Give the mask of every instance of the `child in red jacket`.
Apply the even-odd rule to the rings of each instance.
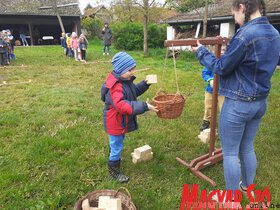
[[[108,76],[105,83],[102,87],[101,92],[101,99],[105,102],[105,106],[103,114],[104,125],[105,131],[109,134],[110,152],[108,164],[109,175],[114,179],[120,182],[127,182],[130,178],[120,173],[121,153],[123,149],[123,143],[126,133],[136,130],[138,128],[136,116],[150,110],[158,112],[157,108],[143,101],[137,101],[137,97],[145,92],[149,87],[149,82],[144,80],[137,84],[133,83],[135,77],[133,73],[136,64],[133,58],[125,52],[118,52],[112,59],[113,71]]]

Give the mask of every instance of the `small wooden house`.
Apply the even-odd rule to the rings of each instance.
[[[207,28],[209,29],[213,28],[218,30],[216,35],[223,35],[221,36],[231,37],[235,32],[237,28],[235,24],[234,19],[231,12],[232,5],[232,0],[219,0],[214,4],[210,4],[208,8]],[[175,39],[180,27],[184,26],[189,25],[193,26],[194,33],[188,33],[192,36],[189,37],[182,37],[185,38],[193,38],[193,36],[198,37],[200,32],[202,31],[202,25],[205,8],[203,7],[186,13],[182,13],[162,21],[160,22],[169,24],[168,30],[167,39]],[[276,29],[280,31],[280,0],[265,0],[266,6],[266,14],[271,24],[273,24]],[[211,36],[213,34],[208,35],[209,30],[207,30],[207,36]]]
[[[20,39],[19,35],[22,33],[28,36],[28,41],[31,45],[44,44],[46,40],[44,37],[48,37],[47,38],[48,43],[59,43],[60,36],[62,31],[58,19],[58,15],[60,16],[64,27],[66,32],[70,33],[74,31],[78,33],[81,31],[80,24],[80,20],[81,12],[79,7],[78,0],[13,0],[11,1],[1,1],[0,10],[0,30],[10,29],[16,41]]]
[[[99,5],[101,6],[93,7],[89,7],[84,10],[84,13],[83,18],[89,17],[92,18],[97,18],[105,23],[107,23],[106,22],[110,24],[112,22],[112,18],[110,14],[110,11],[103,5]]]

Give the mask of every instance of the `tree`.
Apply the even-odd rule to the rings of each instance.
[[[178,12],[188,12],[192,10],[194,10],[198,8],[206,6],[205,5],[205,1],[207,0],[166,0],[164,4],[166,6],[171,8],[175,8]]]
[[[174,0],[166,0],[165,5],[167,5],[176,9],[177,11],[182,12],[188,12],[194,10],[202,17],[202,14],[203,16],[203,37],[206,37],[207,31],[207,27],[208,9],[208,4],[214,2],[214,0]],[[204,7],[204,14],[203,14],[196,9]]]
[[[149,14],[149,10],[151,7],[159,5],[159,3],[155,0],[141,0],[139,1],[133,0],[133,3],[140,6],[142,8],[143,14],[143,37],[144,35],[143,43],[143,47],[144,55],[146,56],[148,53],[148,30]]]
[[[207,24],[208,10],[208,0],[205,0],[205,8],[203,22],[203,36],[201,37],[205,38],[207,33]]]
[[[159,6],[160,5],[159,1],[153,0],[118,0],[120,1],[116,1],[115,5],[122,5],[127,7],[128,8],[130,9],[126,10],[126,13],[128,13],[133,10],[131,9],[136,6],[142,9],[141,10],[141,11],[143,19],[142,21],[143,25],[143,47],[144,55],[147,55],[148,53],[148,30],[149,16],[149,12],[151,7]],[[132,20],[134,14],[131,14],[127,16],[131,18],[129,19]]]

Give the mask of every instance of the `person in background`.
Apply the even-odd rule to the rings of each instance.
[[[200,131],[210,128],[211,117],[212,109],[212,98],[213,88],[214,76],[214,72],[209,70],[205,67],[203,67],[202,72],[202,79],[206,82],[208,83],[205,90],[204,107],[204,112],[203,121],[200,127]],[[224,101],[224,96],[218,95],[218,104],[219,110],[220,112]],[[222,48],[221,55],[223,55],[225,48]]]
[[[101,89],[101,98],[105,105],[103,115],[104,127],[109,136],[110,153],[108,163],[108,168],[110,177],[115,180],[122,183],[129,181],[129,177],[124,175],[120,172],[121,154],[124,144],[123,145],[126,133],[134,131],[138,128],[136,116],[144,113],[149,110],[157,112],[158,111],[157,107],[152,106],[146,102],[141,101],[137,101],[137,97],[143,94],[150,87],[149,81],[144,80],[137,84],[134,84],[135,77],[133,74],[136,64],[133,58],[125,52],[118,52],[112,59],[113,71],[108,76]]]
[[[0,66],[3,66],[8,65],[7,50],[7,43],[3,40],[5,40],[5,33],[6,32],[2,31],[0,33]]]
[[[73,55],[71,47],[71,34],[69,33],[67,33],[66,36],[67,51],[67,56],[72,57],[73,57]]]
[[[205,90],[204,107],[204,112],[203,121],[200,127],[200,131],[210,128],[211,115],[212,109],[212,98],[213,88],[214,76],[214,72],[209,70],[205,67],[204,67],[202,71],[202,79],[206,82],[208,83]],[[224,101],[224,96],[218,95],[218,105],[220,112]]]
[[[105,23],[104,28],[102,29],[103,45],[104,43],[103,54],[104,56],[106,53],[106,48],[107,50],[107,55],[111,54],[110,53],[110,49],[112,36],[112,32],[110,28],[109,27],[108,23]]]
[[[7,36],[9,40],[10,45],[9,58],[9,59],[13,60],[15,59],[14,48],[15,43],[14,38],[12,34],[10,29],[5,30],[7,31]]]
[[[29,46],[27,40],[26,41],[27,28],[23,26],[21,26],[20,29],[19,33],[20,31],[20,38],[22,42],[22,45],[25,46]]]
[[[78,37],[76,33],[77,32],[72,32],[70,44],[71,44],[71,48],[74,53],[74,57],[77,62],[79,60],[78,55],[78,46],[79,48],[78,41]]]
[[[67,38],[65,33],[61,33],[61,38],[60,36],[61,43],[61,47],[63,47],[64,51],[64,55],[67,56],[67,43],[66,42]]]
[[[266,111],[267,105],[267,98],[269,94],[271,86],[271,78],[274,72],[278,62],[280,50],[280,37],[279,33],[269,22],[265,14],[265,2],[262,0],[233,0],[232,11],[235,21],[240,27],[232,38],[223,56],[217,58],[198,41],[197,46],[192,48],[201,64],[210,70],[220,75],[220,83],[219,90],[220,94],[225,96],[224,103],[220,114],[219,123],[219,133],[222,146],[224,174],[226,186],[226,190],[239,190],[246,192],[249,185],[254,183],[257,166],[257,161],[254,149],[254,142],[260,122]]]
[[[5,35],[4,40],[5,44],[6,42],[6,65],[9,65],[10,64],[11,46],[10,40],[7,35],[6,37]]]
[[[79,40],[79,47],[81,54],[81,60],[82,62],[86,62],[86,53],[88,42],[84,34],[81,34]]]

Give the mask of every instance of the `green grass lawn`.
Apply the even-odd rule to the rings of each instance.
[[[201,67],[192,53],[182,53],[177,60],[177,71],[179,79],[179,87],[182,94],[186,96],[186,102],[182,116],[175,120],[163,120],[157,117],[155,113],[148,112],[138,117],[139,127],[137,131],[127,134],[123,154],[123,172],[131,178],[129,184],[120,184],[108,179],[106,166],[108,155],[108,138],[103,129],[102,120],[103,103],[100,99],[100,88],[108,73],[112,68],[110,62],[111,56],[102,56],[102,44],[98,41],[92,41],[87,52],[87,60],[92,63],[86,65],[63,56],[63,49],[59,46],[17,47],[15,50],[17,58],[10,66],[26,66],[20,67],[0,69],[0,85],[4,80],[8,83],[25,82],[31,79],[32,83],[4,86],[0,88],[0,209],[20,210],[27,209],[33,210],[46,209],[72,209],[76,201],[82,196],[89,192],[103,189],[117,189],[122,186],[126,187],[132,195],[133,202],[140,210],[173,210],[179,208],[183,184],[198,184],[200,190],[224,189],[225,185],[223,175],[222,163],[203,169],[203,173],[213,179],[218,184],[215,188],[192,174],[189,170],[178,163],[175,158],[180,157],[188,162],[197,157],[208,152],[208,145],[200,142],[197,137],[204,110],[204,89],[205,85],[201,78]],[[280,72],[278,68],[272,79],[272,88],[267,112],[261,124],[256,140],[255,145],[258,161],[258,168],[255,183],[259,189],[269,186],[273,204],[280,204],[280,166],[279,162],[280,112]],[[168,93],[176,93],[176,86],[172,58],[164,65],[165,50],[155,49],[150,49],[149,56],[144,57],[142,52],[138,51],[129,52],[136,60],[138,69],[150,68],[149,70],[136,73],[137,81],[144,79],[146,74],[158,74],[158,84],[152,86],[139,100],[151,99],[161,87]],[[135,148],[149,143],[154,153],[154,158],[148,162],[137,164],[132,163],[130,154]],[[112,54],[118,52],[112,47]]]

